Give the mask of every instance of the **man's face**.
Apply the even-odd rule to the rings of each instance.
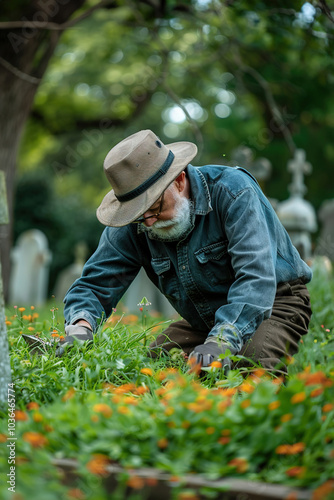
[[[159,217],[150,217],[143,222],[146,228],[146,231],[162,239],[168,240],[172,239],[175,240],[181,237],[189,228],[191,224],[190,217],[190,210],[191,202],[187,197],[181,194],[174,183],[170,187],[165,190],[162,202],[160,197],[157,201],[148,211],[143,214],[144,217],[148,217],[161,211]]]

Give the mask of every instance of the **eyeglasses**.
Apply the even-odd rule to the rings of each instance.
[[[137,219],[136,219],[131,223],[137,224],[142,223],[146,220],[152,218],[158,218],[160,215],[162,211],[163,201],[164,197],[164,193],[163,192],[162,197],[160,203],[159,210],[158,208],[158,213],[156,213],[152,215],[146,217],[142,216]]]

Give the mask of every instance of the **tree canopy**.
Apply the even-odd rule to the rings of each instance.
[[[151,128],[167,143],[182,140],[197,142],[199,149],[194,165],[209,163],[233,164],[233,149],[241,145],[250,147],[256,157],[265,156],[273,165],[272,177],[265,184],[266,195],[282,200],[287,197],[290,178],[285,166],[296,148],[304,148],[314,171],[306,181],[308,188],[307,198],[318,208],[323,200],[333,197],[333,189],[328,181],[334,158],[333,132],[334,122],[334,95],[331,91],[334,79],[333,47],[334,43],[334,20],[326,2],[240,0],[138,1],[120,0],[116,2],[105,2],[89,16],[64,30],[37,91],[20,150],[18,182],[37,171],[46,179],[63,208],[68,202],[93,212],[110,187],[104,177],[102,163],[107,151],[124,137],[140,129]],[[76,16],[99,3],[88,1],[76,12]],[[96,236],[103,229],[96,222]]]

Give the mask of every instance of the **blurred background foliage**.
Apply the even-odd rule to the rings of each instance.
[[[183,140],[196,141],[200,152],[193,162],[195,166],[210,163],[233,164],[233,150],[241,145],[251,147],[255,157],[267,157],[273,165],[273,173],[263,187],[269,197],[282,200],[288,197],[287,187],[291,179],[285,167],[295,148],[305,148],[308,161],[313,165],[313,174],[305,180],[309,190],[306,197],[318,209],[323,201],[333,197],[333,186],[329,180],[333,170],[334,154],[333,132],[334,126],[334,50],[334,21],[324,2],[239,0],[145,1],[118,0],[109,8],[98,9],[89,17],[63,33],[37,92],[20,150],[16,188],[14,229],[16,238],[24,229],[37,228],[46,232],[53,255],[50,286],[52,290],[59,270],[73,261],[75,244],[84,239],[91,253],[95,248],[103,228],[95,216],[95,210],[110,187],[105,178],[102,167],[104,158],[109,149],[126,136],[146,127],[154,130],[165,143]],[[94,5],[97,1],[87,1],[84,7]]]

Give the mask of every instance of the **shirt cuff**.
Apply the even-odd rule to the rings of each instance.
[[[216,337],[221,340],[229,344],[233,347],[239,352],[242,348],[244,344],[240,331],[233,324],[225,323],[217,323],[211,330],[208,335],[208,339],[211,337]]]

